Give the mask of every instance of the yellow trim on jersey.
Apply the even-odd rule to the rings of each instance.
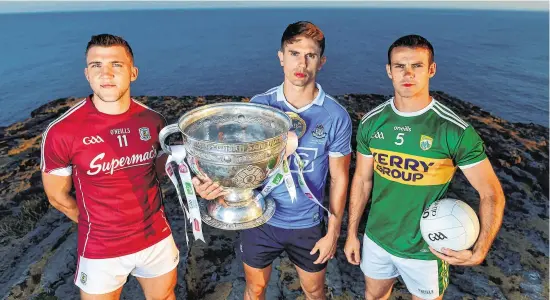
[[[452,178],[455,172],[456,168],[453,164],[452,160],[447,158],[443,159],[437,159],[418,156],[378,149],[370,148],[372,154],[374,159],[374,168],[377,173],[385,179],[407,185],[424,186],[447,184]]]

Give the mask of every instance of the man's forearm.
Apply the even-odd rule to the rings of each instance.
[[[479,211],[480,217],[480,233],[477,241],[473,249],[473,255],[485,258],[502,224],[502,219],[505,202],[504,196],[502,190],[498,187],[496,194],[484,195],[480,195],[480,207]]]
[[[57,209],[63,213],[70,219],[75,222],[78,223],[79,210],[75,199],[70,195],[66,194],[64,195],[54,199],[49,199],[49,202]]]
[[[359,223],[367,203],[369,199],[372,188],[372,180],[364,180],[357,176],[354,176],[351,187],[349,209],[348,236],[357,236]]]
[[[331,186],[329,197],[329,209],[332,215],[329,219],[327,233],[339,237],[340,235],[341,226],[346,203],[348,180],[348,176],[340,176],[336,178],[331,178]]]

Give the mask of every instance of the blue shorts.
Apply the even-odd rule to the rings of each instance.
[[[290,261],[303,270],[310,272],[317,272],[322,270],[326,267],[327,263],[321,264],[313,264],[319,256],[319,250],[313,255],[309,254],[319,239],[325,236],[326,232],[323,222],[313,227],[301,229],[286,229],[264,224],[258,227],[240,231],[240,249],[243,262],[249,266],[255,268],[262,269],[268,266],[284,251],[288,254]]]

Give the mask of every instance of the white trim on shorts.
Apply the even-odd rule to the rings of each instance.
[[[437,260],[424,260],[403,258],[392,255],[374,242],[364,234],[360,267],[365,276],[374,279],[389,279],[401,276],[410,293],[422,299],[434,299],[440,296],[439,291],[439,272]]]
[[[180,259],[179,252],[172,235],[151,246],[135,253],[119,257],[103,259],[91,259],[79,256],[74,281],[75,285],[88,294],[106,294],[114,291],[118,289],[126,283],[128,275],[131,274],[136,277],[149,278],[159,277],[173,270],[178,264]]]

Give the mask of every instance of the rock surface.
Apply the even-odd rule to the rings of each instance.
[[[548,243],[548,182],[548,128],[532,124],[511,123],[496,117],[475,106],[440,92],[432,92],[433,96],[449,107],[477,129],[486,144],[487,152],[504,189],[507,200],[503,225],[486,260],[478,267],[451,267],[451,281],[444,299],[548,299]],[[47,125],[76,102],[76,97],[56,100],[33,111],[30,118],[7,127],[0,127],[0,266],[0,299],[78,299],[78,290],[73,283],[76,260],[76,225],[49,205],[42,188],[39,168],[41,135]],[[242,265],[238,252],[234,251],[238,233],[220,230],[205,226],[205,236],[208,244],[190,241],[188,249],[185,242],[183,218],[174,189],[166,177],[163,182],[163,190],[166,196],[166,209],[181,255],[176,293],[179,299],[242,299],[245,282]],[[336,257],[329,262],[326,281],[326,293],[330,299],[363,299],[364,281],[360,269],[347,263],[343,250],[347,224],[345,220]],[[135,98],[165,115],[171,123],[188,110],[206,104],[224,101],[249,101],[246,97],[213,96],[201,97],[143,97]],[[275,261],[265,299],[304,299],[295,269],[284,254]],[[348,110],[354,123],[354,134],[362,115],[388,98],[382,95],[362,95],[351,94],[336,97]],[[461,172],[457,172],[447,196],[465,200],[476,210],[479,203],[477,193],[467,182]],[[124,289],[122,299],[143,299],[140,287],[131,275]],[[391,299],[411,298],[402,282],[397,282]]]

